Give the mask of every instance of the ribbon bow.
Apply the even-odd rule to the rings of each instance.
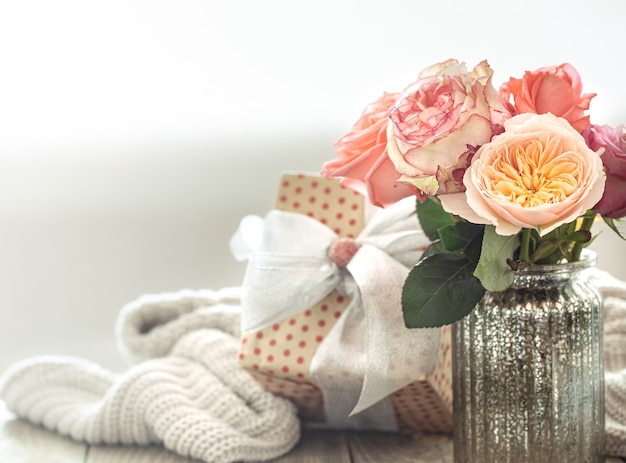
[[[311,307],[336,289],[350,296],[351,302],[316,352],[311,365],[311,377],[323,393],[327,422],[338,427],[366,427],[388,430],[397,429],[390,401],[383,401],[393,392],[420,378],[434,367],[439,347],[439,329],[407,329],[404,325],[401,309],[401,291],[410,266],[414,265],[429,241],[419,228],[415,213],[413,198],[407,198],[387,208],[378,210],[349,247],[348,259],[343,254],[339,264],[330,251],[340,238],[324,224],[306,215],[274,210],[270,211],[264,219],[247,216],[231,241],[232,253],[239,259],[248,258],[248,265],[244,279],[242,303],[242,331],[247,332],[257,330]]]

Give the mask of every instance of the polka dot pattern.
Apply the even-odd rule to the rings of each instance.
[[[321,177],[298,174],[287,174],[282,176],[279,192],[275,204],[276,209],[305,214],[320,221],[341,236],[356,237],[364,226],[364,197],[354,191],[344,187],[335,179],[329,179]]]
[[[239,355],[240,364],[269,391],[290,399],[298,408],[303,419],[313,422],[324,422],[323,399],[321,392],[312,382],[310,376],[310,363],[319,345],[328,334],[349,303],[349,299],[334,291],[319,303],[296,315],[289,317],[255,332],[245,333],[242,337]],[[364,197],[341,186],[337,180],[296,174],[286,174],[282,178],[275,205],[277,209],[305,214],[322,222],[341,236],[355,238],[365,225]],[[452,418],[450,331],[448,326],[443,332],[437,368],[422,379],[392,394],[392,402],[401,429],[437,432],[451,432]]]
[[[273,375],[273,371],[268,372],[250,371],[252,376],[269,391],[277,395],[285,397],[291,400],[298,408],[300,417],[306,421],[313,422],[323,423],[325,419],[323,409],[323,399],[320,390],[312,384],[288,379]]]
[[[242,366],[253,373],[254,377],[267,389],[276,394],[290,398],[299,408],[303,416],[312,421],[323,421],[323,400],[320,390],[312,384],[310,373],[310,363],[319,345],[328,334],[336,319],[341,315],[351,300],[334,291],[321,301],[305,311],[273,324],[258,331],[243,334],[239,355],[239,361]]]
[[[348,305],[350,300],[334,291],[318,303],[305,311],[273,324],[258,331],[243,334],[239,358],[240,362],[245,368],[269,373],[274,376],[310,382],[310,363],[318,347],[331,329],[336,317],[340,316]]]

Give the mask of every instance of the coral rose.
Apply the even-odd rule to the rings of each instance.
[[[453,59],[430,67],[421,72],[417,80],[406,89],[391,111],[387,135],[387,152],[400,176],[399,181],[412,186],[429,195],[463,191],[462,177],[477,147],[489,141],[494,134],[499,132],[502,124],[511,115],[490,81],[493,73],[486,61],[480,63],[469,73],[464,64]]]
[[[562,224],[571,222],[593,207],[602,197],[605,181],[600,155],[589,148],[584,139],[566,120],[552,115],[520,114],[505,122],[505,131],[478,150],[464,176],[466,192],[441,196],[440,200],[445,210],[475,223],[492,224],[500,235],[513,235],[525,228],[537,229],[540,235],[544,235]]]
[[[543,114],[550,113],[568,120],[578,132],[582,132],[589,124],[589,117],[583,113],[589,108],[591,99],[597,94],[582,94],[582,84],[580,76],[574,67],[567,62],[558,66],[544,67],[532,72],[526,70],[522,79],[510,78],[509,82],[502,84],[499,90],[500,94],[505,101],[510,104],[514,113],[528,113]]]
[[[626,216],[626,124],[620,124],[614,128],[607,125],[600,126],[591,124],[583,133],[589,147],[594,150],[605,149],[601,157],[607,175],[607,179],[604,194],[599,203],[595,205],[593,209],[604,217],[618,219]]]
[[[386,152],[387,140],[386,130],[389,112],[399,95],[395,93],[385,93],[381,98],[367,106],[360,118],[353,126],[348,133],[335,142],[335,149],[338,157],[334,160],[326,162],[323,166],[321,174],[327,177],[342,177],[341,184],[367,196],[372,204],[383,207],[394,203],[403,198],[413,194],[415,189],[396,183],[400,176],[389,159]]]

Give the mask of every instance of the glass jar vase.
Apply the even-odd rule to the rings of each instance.
[[[517,269],[512,287],[502,292],[487,292],[473,311],[453,326],[454,462],[459,463],[604,463],[604,380],[603,357],[603,306],[600,292],[589,282],[587,270],[596,264],[596,255],[590,251],[584,251],[581,261],[554,265],[535,265]]]

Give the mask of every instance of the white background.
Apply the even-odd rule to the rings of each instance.
[[[614,124],[626,121],[625,67],[622,54],[626,46],[626,3],[622,0],[427,1],[162,1],[112,0],[0,1],[0,348],[0,369],[23,356],[45,353],[79,355],[119,370],[125,367],[115,350],[113,328],[119,308],[142,294],[190,288],[217,288],[240,284],[244,265],[232,260],[226,244],[243,214],[264,214],[272,204],[281,170],[318,171],[323,162],[334,157],[333,142],[351,126],[366,105],[385,91],[400,91],[426,66],[453,57],[473,65],[486,58],[495,71],[494,85],[538,67],[571,62],[581,74],[585,91],[598,93],[591,106],[592,122]],[[626,280],[626,244],[603,231],[595,246],[600,252],[600,266]]]

